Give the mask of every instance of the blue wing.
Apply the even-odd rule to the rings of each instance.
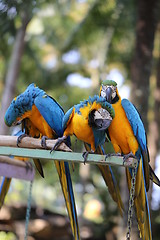
[[[67,126],[67,125],[72,117],[74,107],[73,109],[73,107],[69,109],[65,114],[63,118],[63,123],[62,124],[63,130],[65,130]]]
[[[139,144],[143,161],[144,173],[145,176],[146,188],[148,192],[149,186],[149,160],[150,162],[149,155],[147,145],[147,141],[146,134],[143,123],[139,114],[137,110],[134,106],[129,100],[125,99],[124,98],[121,102],[123,108],[125,112],[131,126],[134,134]]]
[[[37,107],[39,111],[50,127],[54,130],[57,135],[57,137],[61,137],[63,134],[62,124],[62,120],[64,115],[64,112],[62,108],[54,99],[47,95],[40,95],[36,97],[34,103],[36,107]]]

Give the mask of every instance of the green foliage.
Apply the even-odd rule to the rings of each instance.
[[[13,233],[9,232],[7,233],[3,231],[1,231],[0,234],[0,239],[3,240],[16,240],[17,239],[15,235]]]

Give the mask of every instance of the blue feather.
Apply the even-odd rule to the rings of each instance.
[[[35,98],[34,103],[37,108],[50,127],[54,130],[57,135],[57,136],[54,137],[61,137],[63,134],[62,124],[62,120],[64,115],[64,113],[62,109],[58,103],[52,98],[47,95],[41,95],[41,94]]]
[[[66,175],[67,183],[69,194],[69,195],[71,198],[72,206],[76,205],[75,204],[74,194],[73,191],[72,182],[70,174],[69,165],[67,162],[64,162],[65,166],[65,171]],[[76,210],[77,209],[73,208],[73,215],[74,215],[73,217],[76,224],[77,224],[77,217]],[[78,224],[76,227],[77,232],[77,236],[79,235],[78,230]]]
[[[131,126],[133,130],[133,132],[138,141],[139,144],[142,150],[146,149],[147,144],[146,139],[146,135],[145,131],[144,126],[138,112],[134,106],[129,100],[125,99],[124,98],[121,102],[123,108],[129,121]]]

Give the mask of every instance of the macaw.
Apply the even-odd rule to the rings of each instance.
[[[107,100],[111,104],[115,111],[115,117],[107,130],[110,139],[116,153],[120,153],[124,154],[125,161],[129,156],[134,157],[135,155],[138,159],[138,166],[136,172],[135,200],[136,215],[137,217],[140,234],[143,240],[152,240],[151,223],[149,210],[149,206],[147,196],[147,192],[149,188],[149,179],[151,178],[156,184],[160,185],[159,179],[155,175],[149,164],[149,152],[148,152],[146,135],[143,123],[140,116],[138,112],[134,106],[128,99],[123,99],[122,101],[117,89],[117,83],[111,80],[107,80],[102,82],[100,89],[100,96]],[[128,185],[129,190],[131,187],[131,182],[132,172],[130,168],[126,168],[126,173]]]
[[[114,111],[111,105],[105,100],[101,97],[95,95],[94,97],[88,99],[83,101],[69,109],[64,116],[63,121],[63,127],[64,131],[63,136],[58,139],[55,145],[52,150],[56,150],[57,147],[69,136],[74,134],[77,138],[85,143],[86,148],[87,152],[83,155],[86,162],[86,157],[89,151],[92,153],[104,154],[103,145],[105,141],[106,137],[105,136],[105,132],[114,117]],[[123,210],[123,205],[115,178],[112,171],[111,167],[109,166],[98,165],[99,168],[107,186],[110,193],[113,199],[117,204],[119,209],[122,216]]]
[[[27,88],[24,92],[17,97],[13,99],[5,115],[5,122],[8,126],[12,126],[15,122],[17,123],[25,119],[29,120],[35,128],[39,131],[42,136],[54,139],[63,136],[62,121],[64,114],[62,107],[56,102],[56,100],[49,96],[41,89],[37,87],[32,82]],[[69,167],[68,163],[63,161],[54,161],[59,177],[67,208],[70,220],[73,235],[76,240],[80,239],[77,215],[72,184]],[[67,139],[67,144],[70,145],[70,138]]]

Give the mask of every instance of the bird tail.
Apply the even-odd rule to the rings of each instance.
[[[154,172],[151,166],[149,165],[150,181],[151,180],[152,181],[159,186],[160,186],[160,181]]]
[[[44,178],[44,174],[43,169],[41,163],[39,159],[33,159],[34,163],[36,167],[36,168],[41,176],[42,177]]]
[[[135,196],[135,207],[138,224],[138,226],[140,233],[140,237],[144,240],[152,240],[151,223],[149,210],[149,206],[148,202],[146,189],[144,177],[143,164],[143,160],[142,162],[140,159],[136,177]],[[126,169],[128,185],[129,189],[131,188],[131,175],[129,169]]]
[[[124,207],[120,194],[118,186],[116,180],[112,171],[111,167],[107,165],[98,165],[100,171],[107,186],[110,194],[111,195],[113,200],[117,203],[121,216],[123,216]],[[101,147],[99,146],[96,151],[96,153],[103,155],[104,153]]]
[[[74,195],[70,173],[69,166],[67,162],[59,161],[55,161],[56,168],[58,173],[61,185],[65,200],[68,213],[70,220],[73,235],[75,239],[75,240],[79,240],[80,238],[80,237],[77,214],[75,202]]]
[[[6,196],[10,186],[11,180],[11,178],[9,178],[3,177],[2,182],[0,188],[0,210],[1,208],[2,207]]]

